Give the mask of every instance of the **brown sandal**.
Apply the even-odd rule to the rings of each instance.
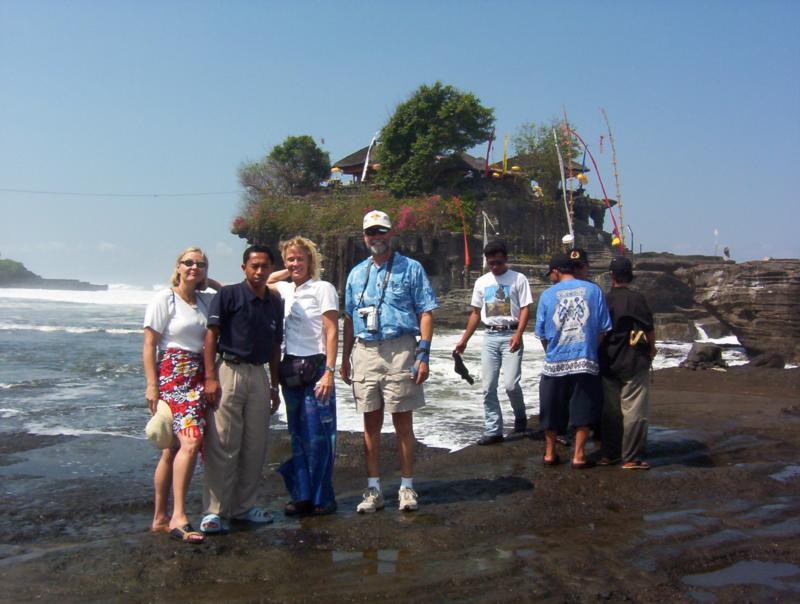
[[[181,527],[177,527],[169,531],[169,533],[171,538],[185,543],[194,544],[202,544],[205,539],[204,535],[194,530],[190,523]]]

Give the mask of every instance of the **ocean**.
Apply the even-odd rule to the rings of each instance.
[[[100,292],[0,289],[0,433],[83,436],[102,435],[144,440],[143,429],[149,416],[144,398],[144,380],[141,361],[142,323],[145,307],[155,291],[119,285]],[[481,330],[476,331],[463,358],[476,382],[471,386],[454,373],[451,352],[461,335],[461,330],[437,329],[432,346],[431,376],[426,385],[427,406],[414,414],[416,438],[426,445],[456,450],[474,442],[482,434],[483,416],[480,373]],[[538,383],[543,361],[541,346],[530,330],[526,333],[522,383],[529,415],[538,413]],[[339,431],[360,431],[362,418],[355,411],[351,390],[336,377],[338,424]],[[677,366],[691,347],[691,343],[659,342],[655,369]],[[725,348],[724,357],[729,364],[741,364],[748,360],[739,346]],[[513,424],[513,415],[502,391],[500,395],[507,427]],[[273,421],[273,429],[286,430],[285,418],[280,410]],[[725,338],[721,343],[736,344],[735,338]],[[391,431],[391,422],[387,419],[384,430]]]

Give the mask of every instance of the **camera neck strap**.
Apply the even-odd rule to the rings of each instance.
[[[387,286],[391,276],[391,272],[395,255],[393,251],[387,263],[383,285],[381,289],[381,294],[377,305],[376,310],[380,308],[384,300]],[[371,268],[374,262],[370,261],[367,266],[364,285],[359,298],[359,307],[362,307],[363,303],[363,298],[369,282]]]

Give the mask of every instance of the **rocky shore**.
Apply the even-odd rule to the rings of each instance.
[[[296,520],[282,517],[284,490],[273,470],[288,452],[285,434],[275,433],[265,477],[267,507],[278,512],[275,525],[252,530],[242,526],[201,546],[188,546],[148,532],[154,451],[142,440],[103,436],[87,437],[8,435],[0,445],[2,480],[0,535],[0,572],[3,578],[2,602],[442,602],[542,601],[547,602],[670,602],[791,601],[800,597],[800,482],[800,370],[749,369],[745,367],[719,371],[667,370],[655,373],[649,472],[632,472],[610,467],[577,472],[564,465],[552,468],[541,465],[543,442],[528,437],[492,447],[469,447],[454,453],[420,447],[416,476],[422,507],[417,513],[402,515],[395,510],[396,462],[388,434],[384,458],[387,510],[365,518],[352,512],[364,485],[359,435],[341,434],[335,481],[341,510],[334,516]],[[190,495],[190,509],[200,510],[198,475]]]

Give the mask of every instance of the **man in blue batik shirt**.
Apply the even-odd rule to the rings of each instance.
[[[539,387],[540,403],[540,424],[545,433],[546,446],[543,462],[547,466],[557,465],[560,461],[555,452],[556,435],[565,431],[568,423],[575,427],[576,433],[572,469],[586,469],[594,465],[586,459],[584,448],[591,427],[598,422],[602,404],[602,388],[599,374],[598,349],[605,333],[611,330],[612,325],[603,293],[598,286],[590,282],[575,278],[574,274],[579,254],[573,251],[574,258],[562,253],[554,254],[547,275],[556,283],[543,292],[539,299],[536,317],[535,334],[542,342],[546,355]]]
[[[425,272],[419,262],[403,256],[391,248],[391,221],[383,211],[371,211],[365,215],[363,222],[364,241],[372,255],[351,270],[346,283],[341,376],[346,383],[352,385],[358,411],[364,414],[364,432],[368,485],[356,512],[371,513],[384,508],[379,475],[379,447],[385,409],[391,413],[401,462],[401,485],[398,495],[400,511],[412,511],[418,508],[417,494],[413,489],[413,460],[414,454],[413,411],[425,405],[422,383],[428,378],[430,345],[433,332],[432,311],[438,307],[438,302]]]

